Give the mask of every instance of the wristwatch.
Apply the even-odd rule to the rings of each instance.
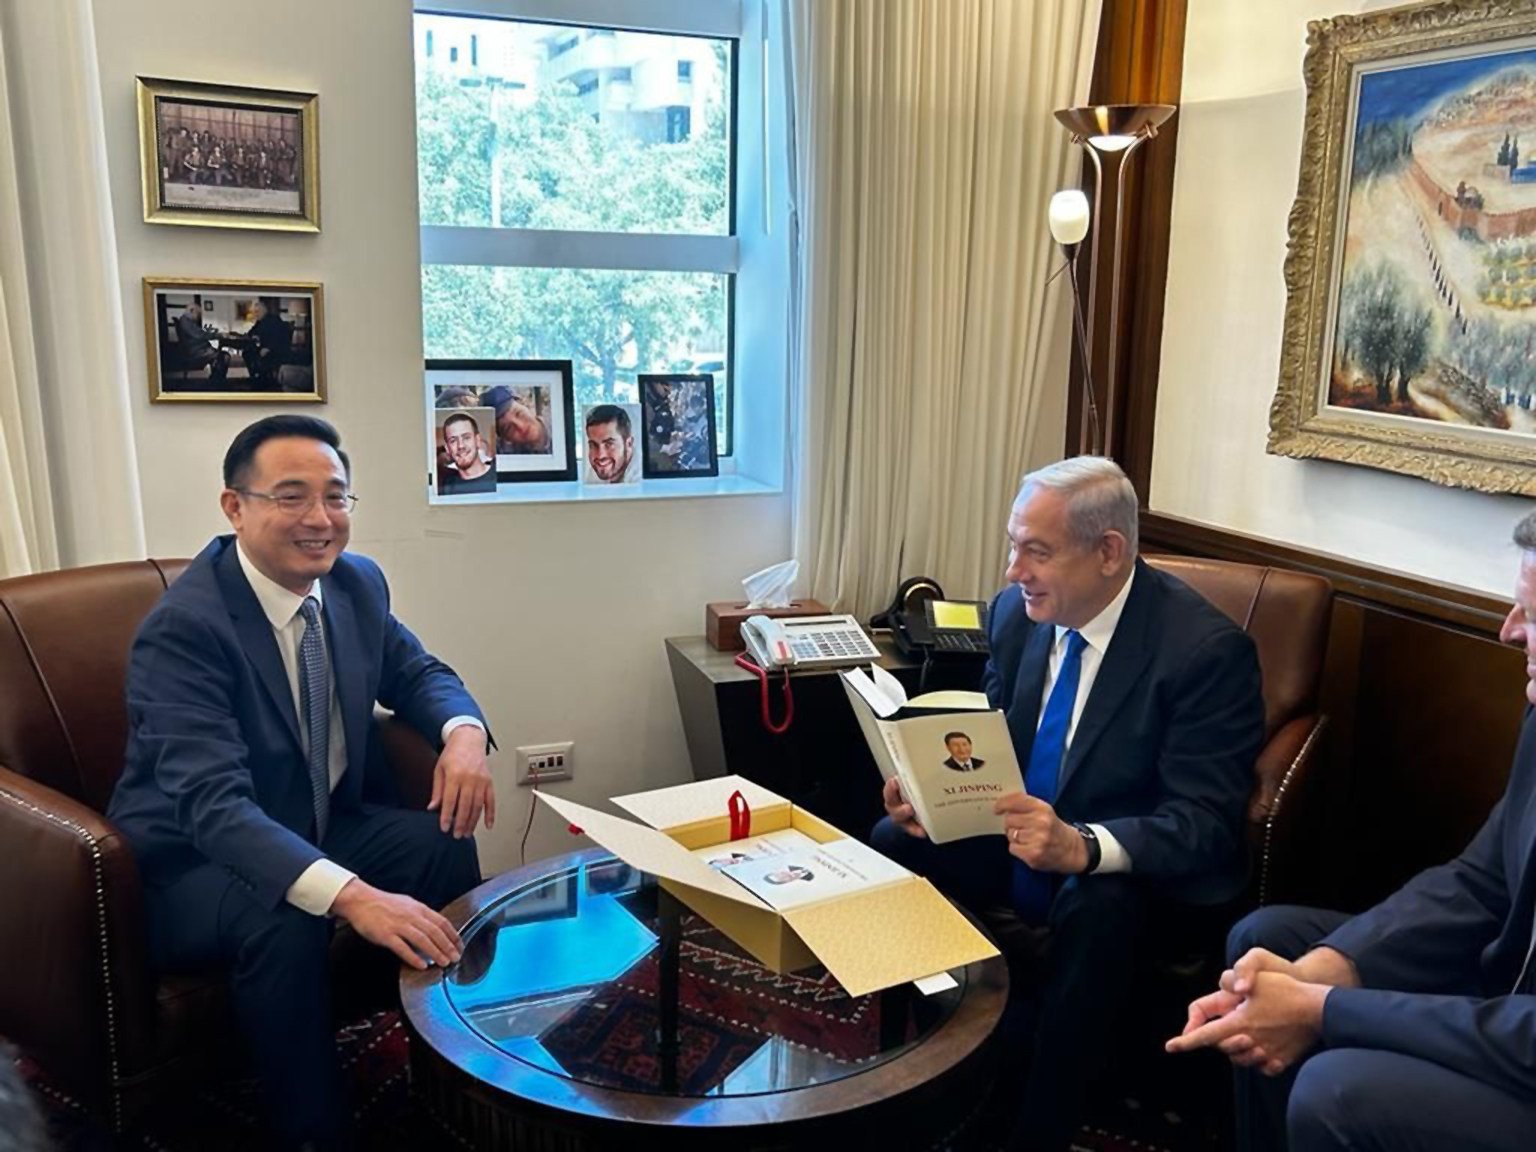
[[[1102,849],[1097,835],[1092,828],[1082,822],[1073,822],[1072,825],[1083,838],[1087,849],[1088,857],[1087,864],[1082,874],[1093,874],[1100,866],[1102,855]]]

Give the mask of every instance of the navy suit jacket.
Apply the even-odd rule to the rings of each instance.
[[[1330,1047],[1356,1047],[1391,1050],[1428,1060],[1526,1098],[1536,1097],[1536,963],[1526,964],[1536,912],[1536,712],[1527,710],[1507,791],[1467,849],[1455,860],[1422,873],[1385,901],[1347,922],[1321,942],[1354,960],[1363,987],[1333,989],[1326,1001],[1323,1038]]]
[[[1243,820],[1265,727],[1257,653],[1249,637],[1188,585],[1137,560],[1133,584],[1061,767],[1055,808],[1062,819],[1103,825],[1130,854],[1133,875],[1166,896],[1193,903],[1214,903],[1233,898],[1245,884],[1247,864]],[[983,678],[990,704],[1004,710],[1020,766],[1028,763],[1039,719],[1055,627],[1030,621],[1019,587],[1010,585],[994,598],[989,616],[990,659]]]
[[[124,769],[107,811],[131,844],[147,885],[163,886],[211,860],[247,884],[266,907],[275,907],[301,873],[324,854],[312,841],[314,808],[295,704],[273,631],[241,567],[232,535],[213,540],[155,605],[135,635],[127,675],[129,730]],[[344,553],[321,582],[324,624],[347,750],[347,768],[332,795],[333,809],[399,800],[373,732],[374,702],[389,708],[440,747],[442,724],[457,715],[484,717],[455,673],[424,651],[417,639],[391,615],[385,578],[371,559]]]

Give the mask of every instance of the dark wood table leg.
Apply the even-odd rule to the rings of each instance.
[[[674,1093],[678,1087],[678,1059],[680,1046],[678,1036],[681,904],[665,889],[658,891],[658,912],[660,935],[658,1001],[659,1019],[658,1049],[661,1062],[661,1087],[663,1092]]]

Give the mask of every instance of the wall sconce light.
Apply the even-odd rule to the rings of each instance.
[[[1095,173],[1088,299],[1090,306],[1086,334],[1078,337],[1088,346],[1082,351],[1090,421],[1084,422],[1079,451],[1115,456],[1118,446],[1115,435],[1117,403],[1117,350],[1125,175],[1131,154],[1144,140],[1152,138],[1177,109],[1168,104],[1124,104],[1074,107],[1055,111],[1055,116],[1072,134],[1073,142],[1084,146],[1094,165]],[[1098,255],[1100,224],[1107,207],[1103,194],[1105,161],[1115,166],[1115,180],[1113,250],[1110,270],[1109,331],[1105,378],[1103,438],[1099,439],[1099,422],[1093,395],[1090,365],[1099,262]],[[1056,201],[1052,201],[1052,233],[1062,242],[1055,229]],[[1085,205],[1082,222],[1085,227],[1089,222]],[[1075,247],[1068,251],[1069,259],[1075,256]],[[1076,299],[1076,275],[1074,269],[1073,282]]]

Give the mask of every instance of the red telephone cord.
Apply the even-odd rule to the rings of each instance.
[[[736,665],[752,673],[760,680],[760,715],[763,726],[770,733],[776,735],[783,734],[791,725],[794,713],[794,705],[788,667],[783,670],[782,688],[784,700],[784,715],[782,721],[776,725],[772,720],[770,707],[768,673],[754,662],[744,653],[738,653],[735,658]]]

